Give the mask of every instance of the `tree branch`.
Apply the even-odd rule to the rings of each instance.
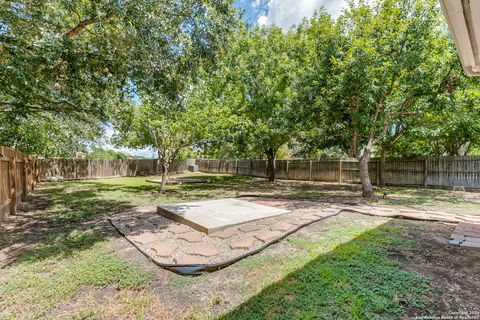
[[[105,16],[101,17],[97,17],[91,18],[86,19],[77,24],[75,27],[68,31],[65,35],[66,38],[69,39],[75,36],[88,26],[94,24],[103,22],[115,16],[115,13],[111,12],[110,12],[105,15]]]

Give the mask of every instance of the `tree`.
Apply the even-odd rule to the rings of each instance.
[[[322,13],[315,19],[328,22],[326,24],[313,20],[305,27],[310,34],[313,62],[309,72],[303,78],[306,90],[302,94],[305,103],[311,106],[310,114],[322,115],[318,121],[322,126],[325,137],[324,145],[339,145],[349,156],[357,158],[363,197],[371,197],[373,192],[368,169],[368,163],[372,153],[380,144],[399,118],[423,112],[424,109],[431,107],[430,99],[433,85],[438,83],[438,75],[435,63],[445,50],[445,44],[452,41],[445,36],[437,3],[432,0],[384,0],[371,5],[366,1],[349,1],[349,7],[335,24]]]
[[[221,81],[223,90],[213,97],[213,101],[230,106],[230,112],[237,120],[230,129],[229,135],[237,154],[251,156],[260,153],[266,155],[268,161],[267,174],[269,181],[275,181],[275,160],[279,148],[290,140],[297,130],[292,99],[293,94],[291,85],[295,70],[295,60],[292,48],[292,36],[284,34],[279,27],[261,27],[252,29],[242,28],[236,33],[229,46],[228,51],[222,62]]]
[[[79,121],[66,116],[62,116],[50,114],[39,114],[35,117],[20,118],[15,121],[15,125],[10,125],[10,119],[6,119],[12,114],[4,114],[0,113],[0,123],[5,124],[0,127],[0,145],[9,146],[35,156],[47,158],[52,157],[68,157],[73,158],[78,157],[89,152],[89,148],[98,140],[104,132],[103,127],[100,122],[94,119]]]
[[[133,157],[130,154],[110,149],[106,149],[99,147],[93,147],[92,150],[85,156],[89,159],[98,160],[107,160],[111,159],[122,160],[133,158],[138,158],[137,156]]]
[[[0,113],[9,115],[2,118],[8,121],[2,123],[1,131],[7,131],[8,127],[19,126],[31,117],[36,119],[48,114],[54,117],[67,116],[78,121],[107,121],[109,110],[114,109],[133,93],[140,89],[150,92],[161,90],[174,94],[184,82],[176,80],[196,71],[195,65],[202,61],[211,61],[218,46],[222,45],[225,36],[236,22],[235,11],[230,0],[207,1],[201,0],[159,1],[143,0],[29,1],[0,1]]]
[[[114,141],[119,145],[135,148],[151,147],[157,151],[159,162],[159,167],[162,177],[160,192],[165,194],[165,186],[171,163],[179,154],[183,150],[209,137],[209,125],[215,121],[213,110],[196,101],[193,93],[186,98],[173,100],[163,95],[144,96],[141,105],[130,104],[121,108],[114,118],[114,126],[116,130]]]
[[[468,155],[470,151],[480,144],[480,93],[479,80],[465,77],[458,62],[458,67],[450,74],[448,84],[448,89],[441,95],[437,97],[434,110],[424,113],[419,119],[423,124],[411,129],[401,138],[397,146],[394,147],[392,151],[397,155],[404,156],[464,156]]]

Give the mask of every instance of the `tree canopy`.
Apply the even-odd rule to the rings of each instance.
[[[293,34],[284,34],[280,28],[272,27],[240,28],[231,39],[226,53],[221,61],[220,71],[217,76],[217,81],[222,84],[221,90],[217,90],[211,98],[216,101],[229,107],[228,114],[237,121],[231,123],[227,133],[230,137],[230,141],[228,153],[239,156],[266,155],[269,163],[268,174],[271,181],[275,181],[275,158],[280,147],[290,141],[298,129],[295,110],[294,99],[295,94],[293,84],[298,61],[295,57]]]
[[[275,26],[249,26],[241,22],[231,0],[149,0],[47,1],[2,1],[0,5],[0,143],[37,155],[48,156],[67,156],[89,152],[104,132],[105,125],[114,125],[116,145],[134,148],[151,147],[156,150],[165,178],[172,160],[192,153],[223,158],[268,158],[268,179],[275,181],[275,158],[292,156],[305,157],[315,155],[352,157],[358,159],[364,197],[372,196],[368,165],[371,157],[445,155],[467,155],[480,150],[480,80],[465,77],[451,37],[448,32],[436,0],[348,0],[348,6],[336,20],[322,10],[286,32]]]
[[[195,0],[168,1],[130,0],[102,1],[1,1],[0,6],[0,94],[1,129],[3,137],[12,131],[12,127],[28,126],[27,118],[34,117],[37,122],[48,114],[58,122],[81,121],[88,123],[94,121],[108,121],[110,110],[114,109],[139,89],[149,92],[159,90],[174,95],[180,90],[183,83],[180,79],[197,71],[195,65],[214,61],[216,49],[224,42],[225,36],[236,22],[236,16],[230,0],[209,1]]]
[[[448,76],[448,68],[442,68],[442,64],[438,64],[439,60],[449,63],[448,59],[451,55],[451,42],[441,27],[441,17],[436,1],[384,0],[371,5],[368,1],[349,1],[349,7],[337,21],[333,22],[321,12],[316,19],[305,24],[300,30],[311,34],[313,52],[312,65],[305,77],[304,102],[312,107],[308,110],[322,118],[318,120],[323,129],[324,144],[340,146],[347,155],[358,159],[364,196],[369,196],[372,192],[368,171],[368,162],[372,152],[394,132],[406,124],[405,118],[419,115],[433,109],[439,94],[443,93]]]

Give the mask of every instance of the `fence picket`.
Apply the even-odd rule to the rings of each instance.
[[[397,186],[438,187],[448,188],[456,186],[461,186],[471,189],[480,189],[480,157],[433,157],[429,158],[387,158],[385,162],[385,185]],[[276,173],[278,179],[304,180],[347,183],[359,183],[357,160],[353,159],[324,159],[320,160],[276,160]],[[236,166],[235,174],[259,177],[266,177],[265,160],[235,160]],[[380,160],[372,159],[369,164],[369,169],[371,181],[378,185],[380,181]],[[204,164],[210,161],[221,161],[219,160],[197,160],[201,172],[217,173]]]

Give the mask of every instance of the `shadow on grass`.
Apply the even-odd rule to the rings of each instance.
[[[108,223],[107,216],[120,212],[133,210],[140,204],[135,201],[142,200],[142,204],[156,204],[166,201],[171,201],[177,198],[209,198],[208,191],[220,194],[226,190],[234,190],[250,178],[229,175],[200,177],[211,180],[211,183],[199,184],[185,184],[169,186],[167,197],[157,195],[158,185],[145,182],[146,177],[108,179],[107,180],[71,181],[60,183],[47,183],[40,185],[38,190],[30,196],[28,202],[21,204],[14,227],[2,230],[0,249],[7,248],[5,258],[0,257],[0,267],[16,262],[33,262],[53,257],[65,257],[90,248],[97,243],[118,235]]]
[[[426,299],[425,295],[428,290],[428,280],[417,274],[403,270],[400,263],[392,257],[394,251],[410,250],[411,243],[395,235],[396,229],[387,223],[375,229],[367,231],[349,242],[337,246],[327,253],[317,254],[319,247],[333,239],[307,241],[297,238],[290,239],[291,244],[307,252],[299,259],[308,259],[308,263],[277,282],[267,287],[232,311],[220,317],[221,320],[232,319],[397,319],[407,314],[425,309]],[[280,261],[274,264],[286,268],[292,265],[291,260],[299,257],[288,256],[284,262]],[[270,265],[268,272],[276,272],[278,267]],[[268,262],[258,258],[263,263]]]
[[[53,257],[64,258],[90,248],[97,243],[104,241],[108,238],[117,235],[109,225],[106,215],[128,210],[134,208],[128,202],[101,198],[95,190],[69,190],[71,183],[42,185],[34,194],[30,195],[28,201],[20,205],[18,213],[9,219],[10,227],[2,230],[4,240],[0,247],[3,251],[3,256],[0,260],[0,266],[5,266],[14,263],[22,263],[35,262]]]

